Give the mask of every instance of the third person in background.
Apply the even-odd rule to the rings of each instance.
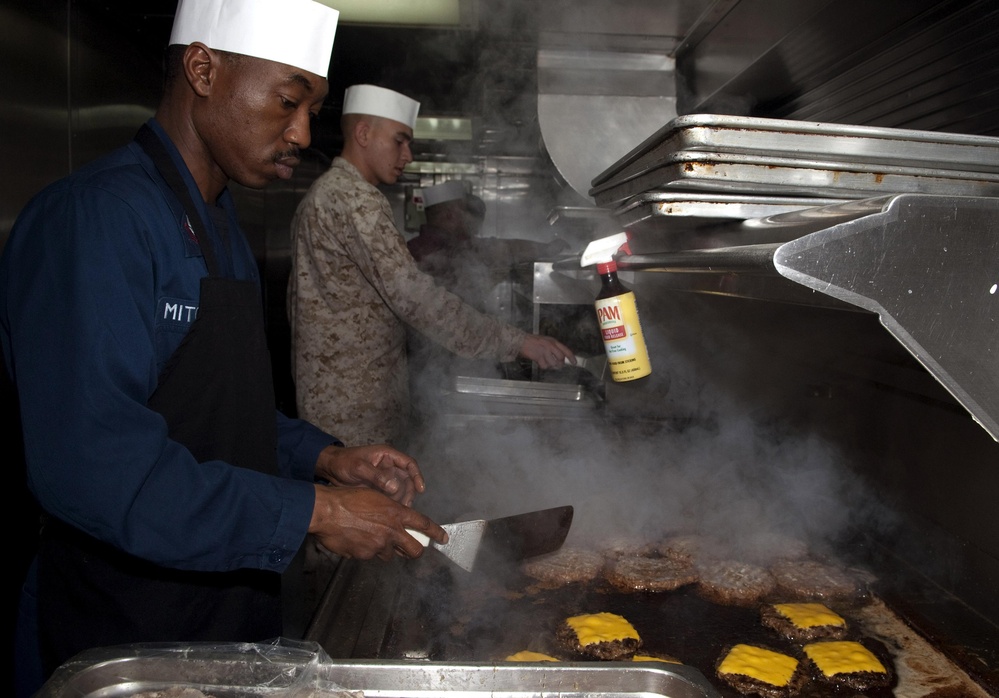
[[[566,241],[557,238],[547,242],[516,238],[484,237],[480,235],[486,214],[486,206],[481,198],[470,193],[461,180],[451,180],[421,190],[426,221],[420,228],[419,234],[408,241],[407,246],[421,270],[431,274],[440,284],[482,310],[487,309],[490,293],[508,279],[515,267],[520,264],[550,259],[568,248]]]

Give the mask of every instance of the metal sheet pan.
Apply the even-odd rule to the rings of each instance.
[[[846,162],[999,173],[999,138],[941,132],[709,114],[695,114],[675,118],[592,180],[594,187],[655,167],[667,161],[673,153],[688,151],[753,154],[834,160]]]
[[[313,661],[269,661],[263,668],[242,652],[201,649],[195,645],[183,653],[114,658],[89,664],[77,661],[74,672],[61,675],[58,685],[47,685],[39,698],[122,698],[145,692],[187,687],[218,698],[247,698],[253,696],[309,696],[320,698],[344,695],[343,691],[359,691],[367,698],[408,698],[443,696],[506,698],[539,698],[546,696],[620,698],[715,698],[719,695],[697,670],[690,667],[663,663],[538,663],[506,662],[497,664],[433,663],[412,661],[334,660],[317,664]],[[259,683],[262,676],[280,677]]]
[[[655,191],[641,194],[627,200],[613,211],[614,218],[622,224],[651,217],[675,217],[724,220],[747,220],[840,203],[842,199],[798,197],[777,197],[742,195],[678,193]]]
[[[907,167],[866,167],[854,163],[718,153],[675,153],[660,165],[624,180],[611,182],[591,189],[590,194],[598,205],[607,206],[617,204],[639,194],[663,190],[704,191],[780,196],[802,196],[844,199],[856,199],[896,193],[918,193],[963,196],[999,196],[999,174]]]

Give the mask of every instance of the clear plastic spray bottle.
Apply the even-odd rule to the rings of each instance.
[[[613,256],[621,252],[630,254],[627,232],[621,233],[593,241],[586,247],[580,261],[582,267],[596,265],[601,279],[601,289],[595,300],[595,308],[612,379],[616,382],[627,382],[651,375],[651,365],[640,322],[634,293],[623,285],[617,275],[617,264]]]

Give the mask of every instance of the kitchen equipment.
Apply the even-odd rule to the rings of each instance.
[[[577,352],[575,354],[576,362],[575,366],[590,373],[596,378],[602,380],[606,371],[607,365],[607,358],[606,354],[591,355]],[[567,358],[566,365],[571,365]]]
[[[507,379],[467,376],[456,376],[446,391],[442,394],[445,412],[465,420],[487,419],[500,416],[513,415],[523,418],[546,418],[554,416],[565,419],[586,419],[593,415],[602,405],[599,381],[590,379],[590,372],[577,370],[574,377],[571,366],[565,366],[558,371],[551,371],[550,380],[541,381],[537,380]]]
[[[703,274],[742,271],[762,277],[775,273],[810,289],[815,296],[827,296],[877,314],[885,327],[957,399],[994,439],[999,440],[999,372],[990,357],[999,329],[992,320],[997,287],[992,251],[999,245],[995,231],[999,213],[999,197],[949,197],[912,194],[902,194],[777,215],[752,222],[757,235],[772,231],[787,242],[623,256],[618,260],[621,269],[654,271],[683,270]],[[890,273],[885,273],[885,259],[891,259]],[[730,291],[738,284],[729,280]]]
[[[495,398],[501,398],[515,402],[526,404],[538,403],[543,404],[576,403],[583,402],[586,398],[584,386],[559,383],[490,378],[471,376],[455,376],[453,383],[454,393]]]
[[[760,196],[706,192],[696,193],[652,191],[639,194],[629,199],[613,210],[614,218],[625,228],[649,216],[667,216],[696,219],[701,222],[706,221],[751,219],[838,203],[839,199],[827,198]]]
[[[574,509],[568,505],[515,515],[488,521],[483,538],[482,548],[492,557],[507,561],[516,561],[555,551],[561,547],[567,536],[573,519]]]
[[[477,520],[443,525],[449,536],[449,543],[441,544],[431,540],[426,535],[411,529],[405,529],[426,547],[432,547],[463,569],[471,571],[481,555],[497,562],[512,562],[557,550],[565,540],[572,522],[573,506],[562,506],[490,520]]]
[[[441,525],[448,534],[448,542],[444,544],[433,541],[426,535],[421,532],[408,528],[405,530],[425,547],[432,547],[463,569],[468,571],[472,570],[486,524],[485,519],[465,522]]]
[[[687,666],[657,662],[557,663],[499,662],[495,664],[433,663],[398,661],[332,660],[314,643],[303,643],[299,646],[239,645],[202,644],[90,650],[58,670],[39,694],[39,698],[118,698],[145,692],[186,689],[221,698],[275,695],[348,695],[347,690],[382,698],[485,695],[527,698],[538,696],[539,686],[544,695],[601,696],[620,698],[718,698],[718,694],[697,670]]]
[[[652,168],[664,162],[675,152],[699,152],[760,154],[807,159],[828,159],[845,162],[999,173],[999,141],[989,137],[943,132],[717,114],[691,114],[675,118],[592,180],[594,186],[621,180]]]
[[[599,206],[614,205],[631,197],[654,190],[708,191],[762,195],[823,197],[853,199],[896,193],[916,193],[976,196],[999,196],[999,173],[944,169],[934,166],[911,167],[885,164],[861,163],[824,158],[776,156],[772,153],[755,154],[683,151],[670,154],[647,169],[594,186],[589,192]]]
[[[517,568],[504,575],[452,575],[443,560],[426,559],[371,564],[350,560],[339,570],[306,638],[320,643],[331,657],[389,661],[404,659],[416,666],[452,666],[478,662],[491,671],[506,666],[499,661],[517,651],[528,649],[555,656],[563,652],[555,639],[555,628],[567,617],[584,612],[605,611],[628,618],[643,640],[642,655],[667,655],[704,676],[718,696],[738,698],[738,694],[715,678],[714,665],[726,648],[737,642],[762,645],[793,655],[801,647],[762,625],[759,605],[722,604],[705,599],[693,584],[667,593],[622,592],[614,588],[600,576],[588,582],[559,585],[540,585]],[[872,698],[926,695],[935,688],[942,694],[978,698],[994,695],[999,678],[984,665],[980,655],[949,655],[955,648],[911,626],[913,605],[928,608],[928,596],[921,580],[908,575],[885,578],[872,565],[888,561],[892,552],[870,547],[865,538],[842,540],[848,558],[837,564],[845,573],[867,580],[865,594],[850,600],[838,598],[826,602],[846,619],[851,631],[898,671],[898,686],[864,692]],[[989,628],[966,609],[951,609],[951,620],[981,633]],[[819,698],[835,697],[840,691],[813,683],[803,695]]]

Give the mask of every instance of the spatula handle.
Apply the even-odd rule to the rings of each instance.
[[[426,534],[409,528],[405,528],[406,532],[410,535],[416,539],[426,548],[430,543],[430,538]]]

